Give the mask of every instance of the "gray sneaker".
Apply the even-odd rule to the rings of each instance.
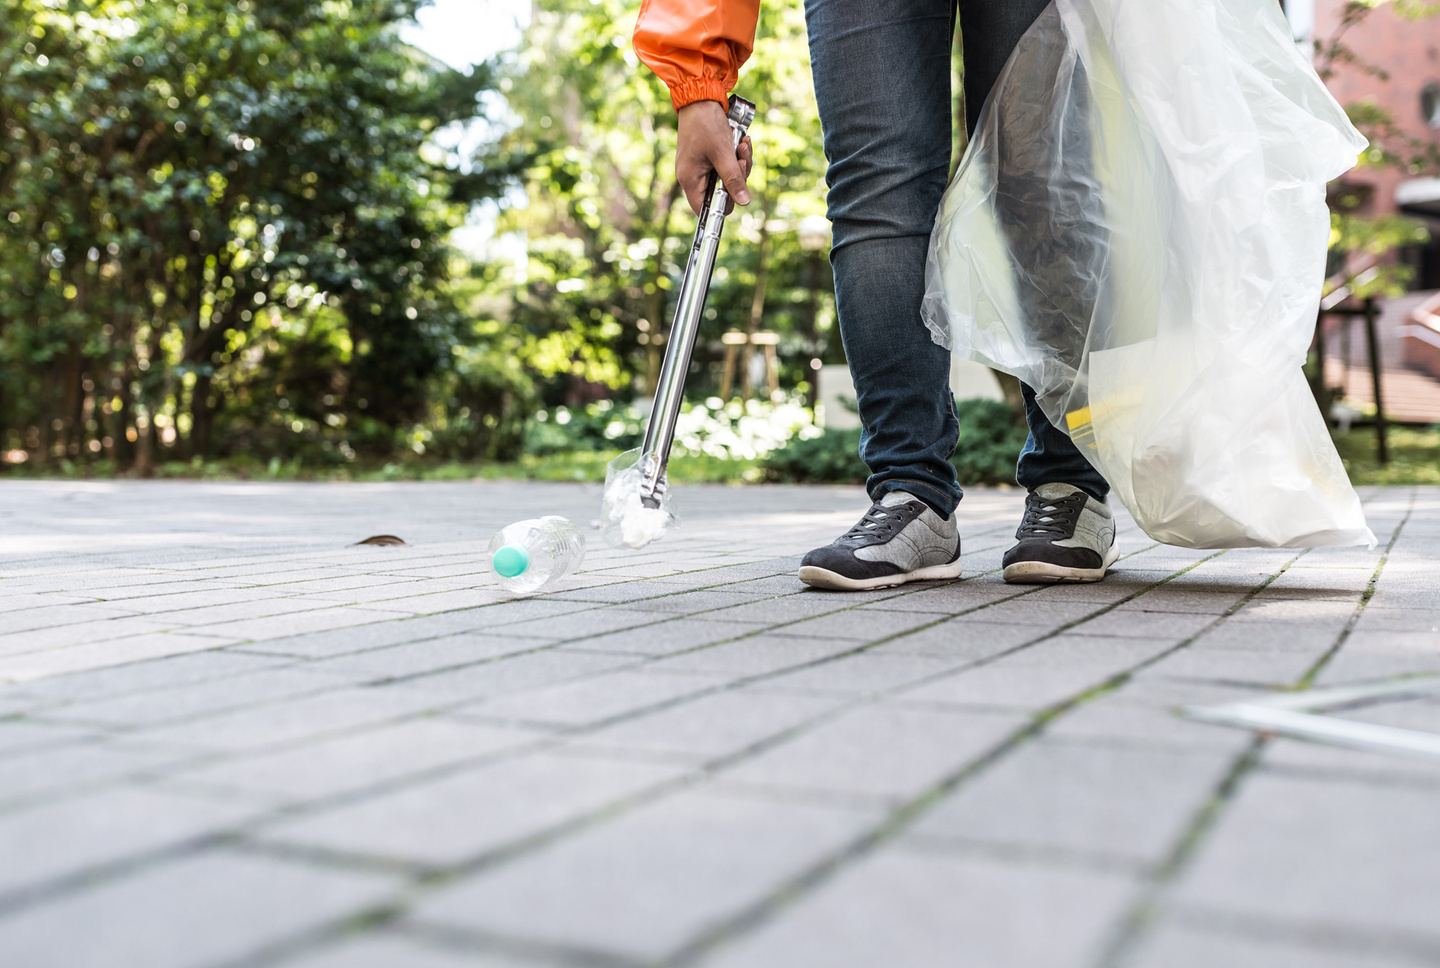
[[[1003,557],[1003,580],[1013,583],[1097,582],[1118,557],[1113,516],[1106,503],[1069,484],[1054,483],[1043,485],[1028,493],[1023,521],[1016,533],[1018,541]]]
[[[891,491],[878,500],[853,528],[830,545],[811,551],[802,560],[798,578],[813,587],[837,590],[861,590],[887,587],[912,581],[957,578],[961,573],[960,542],[954,513],[944,519],[921,500],[903,491]]]

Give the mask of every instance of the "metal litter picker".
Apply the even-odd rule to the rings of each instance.
[[[661,536],[674,520],[666,474],[689,365],[709,286],[730,196],[712,170],[680,291],[642,447],[619,455],[607,468],[601,521],[605,542],[613,547],[641,548]],[[755,115],[755,105],[734,95],[729,98],[728,117],[737,151]]]

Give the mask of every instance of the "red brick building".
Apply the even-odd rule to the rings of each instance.
[[[1379,327],[1379,350],[1385,373],[1386,411],[1397,419],[1418,422],[1440,420],[1440,270],[1440,170],[1405,171],[1395,167],[1361,167],[1341,178],[1346,194],[1362,198],[1359,215],[1402,214],[1426,224],[1432,240],[1394,254],[1413,268],[1412,294],[1385,301]],[[1387,111],[1405,137],[1440,147],[1440,16],[1416,21],[1398,17],[1383,4],[1341,35],[1359,64],[1337,63],[1328,85],[1342,106],[1371,103]],[[1327,326],[1327,381],[1352,402],[1363,405],[1373,402],[1363,332],[1351,322],[1331,318]],[[1315,39],[1325,43],[1340,34],[1347,0],[1282,0],[1299,42],[1309,51]]]
[[[1386,110],[1405,136],[1440,147],[1440,16],[1413,22],[1394,15],[1388,5],[1381,5],[1343,35],[1343,41],[1361,63],[1385,72],[1381,77],[1352,64],[1338,63],[1328,86],[1343,106],[1370,102]],[[1434,237],[1429,246],[1402,254],[1417,269],[1416,289],[1440,289],[1440,176],[1438,171],[1411,173],[1390,167],[1356,169],[1343,180],[1349,184],[1365,188],[1368,198],[1362,212],[1377,215],[1401,212],[1426,222]],[[1330,40],[1339,32],[1346,0],[1284,0],[1296,32],[1303,39]]]

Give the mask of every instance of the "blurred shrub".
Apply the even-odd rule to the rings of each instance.
[[[643,435],[644,417],[635,406],[617,406],[611,400],[602,400],[584,407],[574,409],[562,407],[537,412],[525,432],[524,453],[534,456],[546,456],[563,453],[627,450],[639,446]]]
[[[1028,430],[1009,404],[1002,401],[975,398],[955,402],[959,425],[959,434],[952,462],[956,466],[958,479],[962,485],[1014,484],[1017,459],[1028,437]]]
[[[1005,402],[983,399],[966,399],[955,403],[960,430],[954,462],[961,485],[1014,484],[1016,461],[1028,435],[1025,427],[1016,421],[1013,410]],[[869,472],[858,456],[860,433],[858,429],[828,430],[811,439],[793,439],[764,459],[761,465],[767,480],[775,482],[858,483],[866,479]]]
[[[676,425],[674,452],[678,454],[703,455],[721,460],[751,460],[765,456],[788,442],[818,435],[811,411],[793,400],[726,402],[714,397],[701,402],[684,404]],[[571,409],[563,407],[538,412],[526,432],[524,452],[534,457],[577,452],[624,450],[641,445],[647,416],[635,405],[619,406],[605,399],[582,408]]]
[[[822,483],[862,483],[868,475],[868,470],[858,457],[860,428],[839,430],[831,429],[814,438],[793,440],[764,459],[762,466],[767,481],[777,482]]]
[[[510,461],[517,459],[525,449],[527,423],[538,399],[534,377],[513,353],[498,352],[490,345],[453,347],[451,368],[444,378],[440,404],[430,421],[431,429],[424,442],[425,452],[448,459]]]

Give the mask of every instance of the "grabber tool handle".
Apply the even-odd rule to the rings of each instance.
[[[677,304],[638,465],[641,472],[641,498],[646,507],[658,508],[666,483],[666,470],[683,397],[684,384],[710,283],[721,233],[731,198],[713,170],[707,182],[706,195],[678,295]],[[733,94],[729,99],[728,118],[737,150],[754,118],[755,105]]]

